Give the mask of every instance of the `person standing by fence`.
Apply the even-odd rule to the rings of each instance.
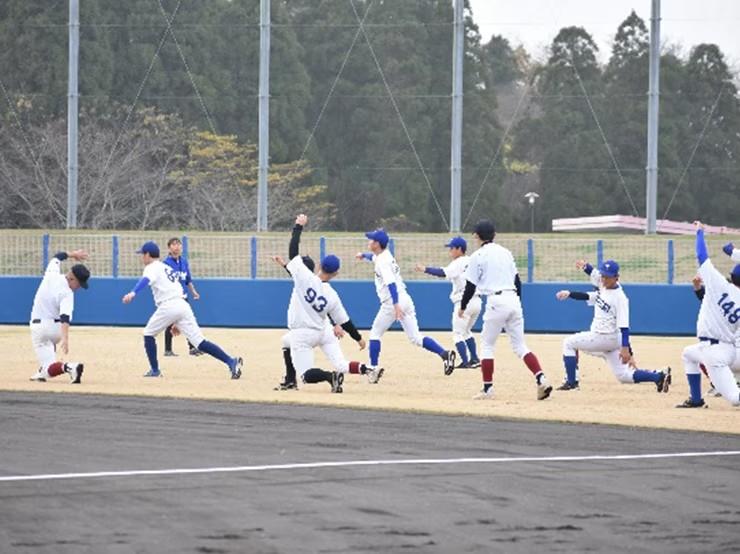
[[[199,300],[200,296],[193,283],[192,276],[187,259],[182,255],[183,245],[181,240],[176,237],[172,237],[167,243],[169,254],[164,263],[169,266],[177,277],[183,290],[183,297],[187,302],[190,294],[194,300]],[[173,336],[170,326],[165,331],[165,356],[176,356],[172,348],[172,342]],[[188,341],[189,355],[197,356],[203,354],[195,346]]]

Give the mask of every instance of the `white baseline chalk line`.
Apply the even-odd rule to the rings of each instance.
[[[493,464],[539,462],[566,462],[640,460],[732,456],[740,456],[740,451],[711,451],[709,452],[691,452],[617,455],[561,456],[537,457],[500,457],[478,458],[428,459],[367,460],[335,461],[224,467],[184,468],[149,470],[109,471],[95,472],[0,476],[0,482],[44,481],[114,477],[153,476],[228,473],[239,473],[330,468],[388,466],[415,465]]]

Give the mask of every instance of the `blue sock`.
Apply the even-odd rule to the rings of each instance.
[[[463,340],[459,342],[455,343],[456,348],[460,356],[461,363],[466,364],[468,363],[467,348],[466,344]]]
[[[563,356],[563,359],[566,372],[566,379],[569,384],[575,384],[577,380],[576,376],[578,365],[576,356]]]
[[[227,354],[216,344],[206,340],[203,340],[198,346],[199,350],[208,354],[216,358],[224,363],[231,368],[232,358]]]
[[[662,376],[659,372],[636,369],[633,374],[633,380],[635,383],[646,382],[658,382]]]
[[[424,337],[422,344],[423,348],[434,353],[435,353],[441,357],[444,357],[446,350],[433,339],[429,337]]]
[[[701,376],[700,372],[695,374],[687,374],[687,378],[689,386],[690,398],[693,403],[697,403],[702,400],[701,389]]]
[[[376,339],[371,339],[369,342],[369,352],[370,364],[373,368],[378,366],[380,353],[381,349],[381,341]]]
[[[156,339],[152,336],[144,336],[144,341],[145,351],[149,361],[150,369],[156,372],[160,371],[159,370],[157,355]]]
[[[465,341],[466,344],[470,353],[470,359],[473,360],[478,360],[478,358],[475,339],[471,337]]]

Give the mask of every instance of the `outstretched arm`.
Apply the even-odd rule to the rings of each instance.
[[[298,255],[300,239],[303,228],[307,222],[308,217],[304,214],[299,214],[296,218],[289,245],[289,252],[288,256],[290,261],[291,260]]]
[[[589,300],[589,294],[584,292],[574,291],[562,290],[555,294],[558,300],[564,300],[570,298],[574,300],[587,301]]]
[[[446,276],[444,269],[439,267],[425,266],[422,264],[418,264],[414,267],[417,272],[421,272],[438,277],[445,278]]]
[[[709,258],[707,250],[704,234],[704,227],[702,223],[698,221],[695,221],[696,231],[696,256],[700,266]]]

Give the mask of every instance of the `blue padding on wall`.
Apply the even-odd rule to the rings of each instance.
[[[286,313],[293,282],[285,280],[198,279],[197,284],[202,300],[191,302],[199,322],[202,326],[286,328]],[[625,290],[630,299],[631,315],[631,329],[633,333],[662,335],[694,335],[699,304],[689,285],[626,285]],[[149,291],[142,292],[129,306],[121,303],[122,296],[133,288],[137,279],[93,278],[90,283],[90,289],[78,291],[75,296],[74,323],[89,325],[144,325],[155,308]],[[594,310],[583,302],[568,300],[562,302],[555,300],[555,293],[562,289],[589,291],[589,285],[581,283],[534,283],[523,285],[523,300],[526,330],[530,332],[571,332],[588,329]],[[408,290],[414,300],[420,327],[424,330],[450,330],[452,306],[448,298],[450,285],[444,282],[415,281],[407,283]],[[0,287],[4,299],[0,306],[0,324],[24,324],[28,322],[34,295],[41,277],[0,277]],[[354,322],[363,330],[370,327],[378,309],[378,302],[373,283],[369,281],[337,281],[332,282]],[[480,318],[475,328],[480,330]]]

